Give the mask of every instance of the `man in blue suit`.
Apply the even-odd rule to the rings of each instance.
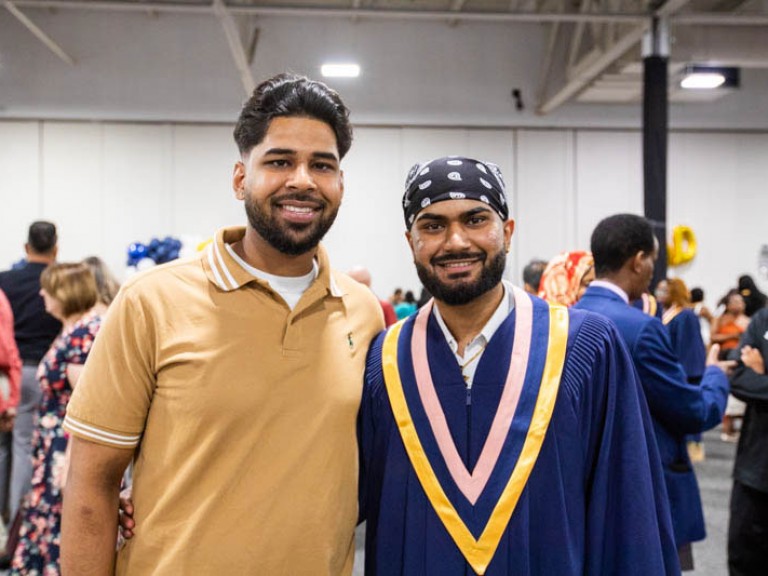
[[[725,408],[728,391],[728,381],[724,371],[731,364],[717,361],[717,345],[710,352],[705,373],[699,385],[689,384],[684,371],[672,348],[668,332],[659,320],[631,306],[630,302],[640,297],[649,287],[657,254],[657,244],[650,224],[644,217],[628,214],[618,214],[602,220],[592,233],[591,248],[595,263],[596,278],[575,307],[600,313],[613,320],[629,349],[647,399],[661,456],[672,515],[675,538],[683,569],[693,569],[691,542],[705,539],[705,528],[698,486],[686,447],[685,435],[706,431],[720,423]]]

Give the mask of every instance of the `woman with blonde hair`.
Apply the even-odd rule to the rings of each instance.
[[[118,292],[120,287],[119,283],[102,259],[96,256],[89,256],[82,261],[91,269],[95,279],[98,293],[98,300],[97,307],[100,312],[105,312],[107,307],[111,304]]]
[[[21,510],[22,522],[19,534],[19,541],[14,553],[11,574],[44,574],[48,576],[59,574],[59,550],[64,462],[68,438],[62,427],[68,401],[100,327],[101,317],[92,310],[99,300],[97,285],[91,269],[84,263],[54,263],[44,270],[40,278],[41,288],[40,293],[45,303],[46,311],[62,322],[62,330],[40,363],[37,375],[42,393],[37,426],[33,438],[33,479]]]

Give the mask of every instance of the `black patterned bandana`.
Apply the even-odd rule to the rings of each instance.
[[[404,213],[406,228],[410,229],[419,211],[439,201],[466,199],[482,201],[489,205],[506,222],[509,216],[505,185],[499,168],[494,164],[458,156],[449,156],[414,165],[410,170],[406,179],[404,196],[402,202]]]

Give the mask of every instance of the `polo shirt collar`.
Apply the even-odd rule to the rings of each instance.
[[[231,227],[218,230],[213,240],[204,251],[202,259],[203,265],[207,278],[221,290],[228,292],[236,290],[249,283],[254,282],[267,285],[269,284],[256,278],[239,264],[226,249],[225,244],[230,244],[242,240],[245,234],[245,227]],[[324,287],[331,296],[340,297],[345,295],[336,282],[331,273],[329,259],[324,248],[319,246],[316,255],[318,266],[318,276],[308,290],[319,284]]]

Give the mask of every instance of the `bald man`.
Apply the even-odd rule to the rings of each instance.
[[[356,266],[348,271],[348,275],[353,279],[371,289],[372,280],[370,272],[367,268],[360,266]],[[397,317],[394,308],[390,302],[381,299],[377,297],[378,299],[383,311],[386,327],[389,327],[397,321]]]

